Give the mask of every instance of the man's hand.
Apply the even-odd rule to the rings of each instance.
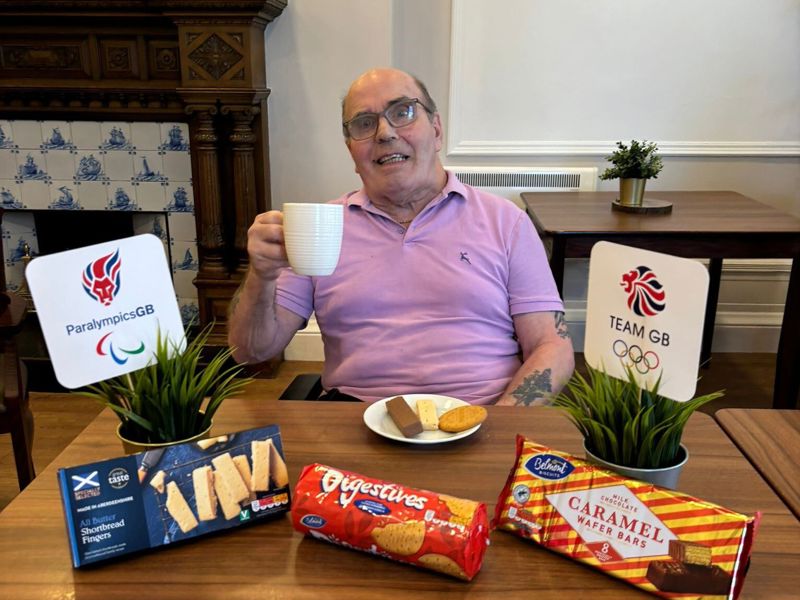
[[[283,216],[280,211],[275,210],[257,215],[253,223],[248,230],[248,238],[247,249],[249,256],[251,271],[263,281],[272,281],[276,279],[282,269],[288,266],[287,256],[284,241]]]

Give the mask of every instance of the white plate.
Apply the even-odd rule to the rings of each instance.
[[[390,439],[413,444],[432,444],[445,443],[466,437],[472,434],[480,428],[480,424],[461,432],[451,433],[438,430],[434,431],[425,431],[411,438],[403,436],[389,415],[385,405],[394,396],[377,401],[372,404],[365,410],[363,418],[367,427],[377,434]],[[403,394],[410,407],[415,411],[416,401],[420,399],[430,399],[434,401],[438,417],[455,407],[468,405],[468,403],[456,398],[442,395],[426,394]]]

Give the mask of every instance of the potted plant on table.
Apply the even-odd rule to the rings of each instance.
[[[663,166],[662,159],[657,153],[658,148],[656,143],[652,142],[632,140],[629,147],[618,140],[616,150],[605,159],[613,163],[613,167],[607,168],[600,176],[600,180],[620,179],[620,188],[619,205],[624,206],[638,207],[643,205],[645,187],[647,179],[656,179]]]
[[[707,403],[722,396],[722,390],[696,397],[686,402],[678,402],[658,394],[660,378],[650,390],[640,387],[632,370],[628,367],[626,380],[618,379],[588,365],[588,378],[576,371],[564,391],[555,398],[553,406],[564,410],[583,435],[587,458],[629,477],[672,488],[676,487],[681,468],[688,459],[689,453],[681,441],[685,425],[693,412]]]
[[[243,368],[237,366],[225,367],[232,354],[231,348],[220,352],[205,366],[201,365],[201,355],[212,329],[211,323],[186,345],[185,351],[181,353],[179,344],[158,333],[154,357],[145,368],[91,386],[81,394],[95,399],[115,412],[121,421],[116,431],[126,452],[132,453],[154,448],[208,437],[214,415],[224,400],[242,390],[252,379],[239,377]]]

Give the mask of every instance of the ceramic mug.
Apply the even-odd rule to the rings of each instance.
[[[332,274],[338,262],[341,247],[343,228],[343,204],[294,203],[283,203],[283,223],[285,244],[290,265],[295,272],[302,275],[323,276]]]

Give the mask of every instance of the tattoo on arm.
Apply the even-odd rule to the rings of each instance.
[[[510,394],[517,399],[516,405],[520,405],[529,406],[537,400],[546,400],[548,396],[552,393],[552,372],[550,368],[547,368],[542,371],[534,371],[524,379],[522,383]]]
[[[559,337],[563,339],[570,339],[571,337],[568,331],[564,313],[562,312],[555,312],[554,314],[555,326],[556,332]]]

